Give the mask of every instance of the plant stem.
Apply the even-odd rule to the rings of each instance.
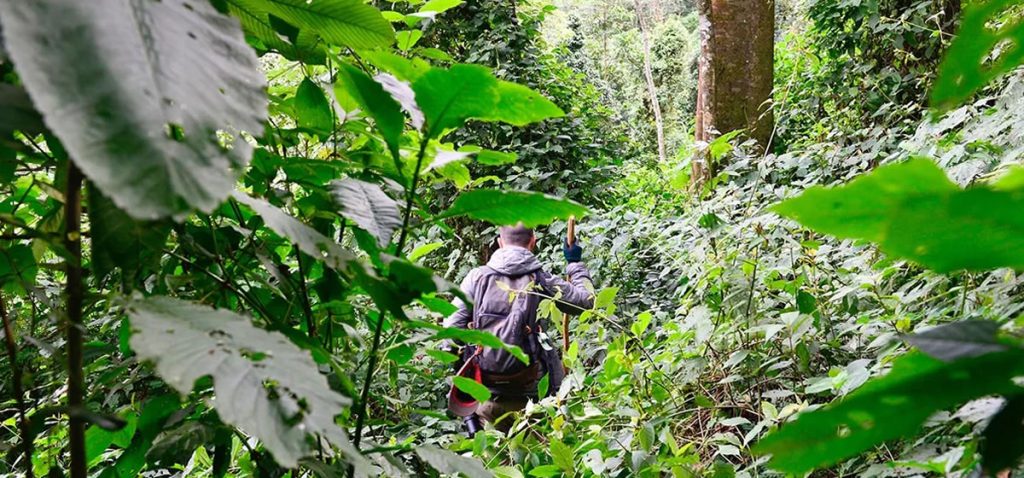
[[[67,296],[66,300],[68,363],[68,393],[70,410],[82,410],[84,403],[83,343],[84,330],[82,314],[83,302],[83,274],[81,262],[81,242],[80,237],[82,172],[69,160],[64,209],[65,223],[65,245],[70,257],[65,263],[67,280],[66,289]],[[72,413],[70,417],[69,438],[72,478],[85,478],[87,474],[85,443],[85,421],[80,413]]]
[[[3,322],[6,350],[12,372],[12,386],[19,415],[19,425],[25,462],[25,477],[34,478],[34,474],[32,465],[33,445],[31,434],[31,425],[26,414],[27,406],[24,400],[24,391],[22,385],[22,370],[17,362],[17,346],[14,339],[13,330],[3,297],[0,295],[0,316]]]
[[[354,434],[354,445],[358,450],[361,445],[362,432],[365,424],[368,397],[372,382],[373,376],[378,360],[378,351],[383,325],[387,315],[381,309],[374,331],[369,360],[359,401],[357,405],[356,417],[356,426]],[[408,234],[409,224],[419,176],[425,154],[426,147],[429,141],[423,138],[418,152],[417,161],[410,187],[407,191],[406,198],[406,208],[399,240],[395,252],[395,256],[401,256]],[[349,477],[353,476],[355,467],[349,467]]]

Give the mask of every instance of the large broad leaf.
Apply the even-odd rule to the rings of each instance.
[[[238,21],[217,12],[208,2],[176,0],[138,2],[126,0],[36,0],[0,2],[0,16],[8,49],[27,90],[50,128],[59,138],[73,160],[99,189],[133,217],[143,219],[183,215],[193,208],[209,212],[226,198],[251,154],[251,146],[243,138],[240,131],[261,131],[267,106],[263,79],[254,52],[244,41]]]
[[[265,0],[224,0],[230,13],[239,19],[245,32],[252,37],[258,40],[264,48],[274,50],[289,59],[305,63],[324,64],[326,57],[326,51],[316,35],[309,30],[299,30],[292,43],[285,39],[276,30],[270,14],[266,9],[267,4]]]
[[[993,321],[979,320],[967,320],[941,326],[919,333],[904,337],[905,341],[915,346],[930,356],[943,360],[950,361],[962,358],[978,356],[994,352],[1007,350],[1008,346],[999,341],[998,336],[999,324]]]
[[[894,256],[909,259],[940,272],[962,269],[983,270],[1001,267],[1024,268],[1024,214],[1024,197],[1018,191],[998,190],[983,185],[962,190],[951,182],[934,162],[926,159],[913,159],[903,163],[883,166],[842,186],[829,188],[817,186],[808,189],[798,196],[772,207],[775,211],[817,231],[845,238],[865,239],[877,243],[882,250]]]
[[[331,106],[321,88],[307,77],[298,86],[294,99],[296,119],[299,126],[323,132],[330,132],[334,124],[334,118],[332,114]]]
[[[487,387],[472,379],[460,376],[454,376],[453,381],[454,385],[460,390],[470,395],[477,401],[482,403],[490,400],[492,394]]]
[[[359,51],[359,56],[375,67],[381,70],[392,74],[399,79],[409,82],[414,82],[433,68],[424,59],[416,58],[406,58],[390,52],[381,50]]]
[[[567,219],[574,216],[581,217],[588,212],[585,207],[573,201],[534,192],[506,191],[487,189],[479,189],[462,193],[448,210],[441,215],[442,218],[464,215],[498,225],[513,225],[521,222],[528,227],[534,227],[552,222],[557,219]]]
[[[379,246],[383,248],[389,243],[393,234],[403,223],[398,205],[395,200],[386,195],[380,187],[374,184],[350,178],[333,181],[331,187],[333,197],[340,207],[339,213],[347,219],[352,221],[359,227],[371,234],[377,241]]]
[[[425,462],[440,473],[454,475],[460,473],[465,476],[474,478],[481,477],[494,477],[493,473],[486,469],[480,461],[476,459],[462,456],[447,450],[442,449],[432,445],[422,445],[415,448],[416,454]]]
[[[267,227],[282,237],[289,239],[303,252],[322,261],[330,267],[350,277],[354,274],[366,273],[365,267],[355,255],[345,249],[338,243],[264,200],[253,198],[240,191],[236,191],[233,196],[237,201],[247,206],[262,218]]]
[[[338,70],[338,82],[334,88],[343,87],[360,106],[364,110],[374,119],[378,130],[388,146],[389,150],[394,158],[398,158],[400,141],[405,124],[405,118],[402,112],[400,104],[386,91],[382,85],[358,69],[350,65],[341,63]]]
[[[786,424],[760,441],[755,448],[755,454],[773,454],[770,466],[778,470],[799,475],[817,468],[832,465],[886,441],[915,434],[930,415],[975,398],[993,394],[1014,394],[1022,391],[1011,379],[1024,373],[1024,351],[1014,350],[968,358],[949,363],[914,352],[898,358],[888,375],[870,381],[844,399],[819,410],[801,414],[791,423]]]
[[[155,266],[162,254],[162,249],[171,230],[170,221],[137,221],[115,206],[112,201],[101,193],[90,183],[88,187],[89,199],[88,211],[91,228],[91,243],[94,271],[98,277],[103,277],[115,267],[120,267],[126,276],[130,278],[148,266]]]
[[[377,9],[359,0],[259,0],[262,4],[262,9],[301,29],[312,30],[324,40],[332,44],[356,48],[389,47],[394,41],[394,32],[390,24]]]
[[[479,119],[494,121],[499,121],[520,126],[550,118],[561,117],[566,115],[559,107],[545,97],[525,86],[505,81],[499,81],[497,86],[498,102],[497,107],[486,116]]]
[[[1024,19],[1006,10],[1019,7],[1019,0],[984,0],[966,4],[957,35],[947,49],[931,93],[931,103],[940,112],[953,108],[966,100],[996,77],[1010,71],[1024,62]]]
[[[282,466],[296,467],[298,460],[314,452],[308,435],[319,435],[351,453],[351,445],[333,418],[352,402],[331,389],[309,353],[297,347],[283,335],[254,327],[248,319],[231,311],[215,309],[176,299],[160,296],[149,298],[133,297],[124,306],[133,330],[130,344],[141,358],[155,363],[157,373],[169,385],[182,394],[191,393],[196,381],[205,376],[212,377],[215,396],[212,401],[221,420],[257,437]]]
[[[33,105],[26,91],[21,86],[5,84],[0,84],[0,137],[6,137],[15,131],[22,131],[28,136],[34,136],[43,132],[45,128],[42,118]]]
[[[457,64],[448,69],[434,68],[419,77],[413,85],[417,102],[425,115],[428,138],[437,138],[447,129],[459,127],[469,119],[476,119],[484,121],[498,121],[516,125],[522,125],[565,114],[560,109],[544,97],[524,86],[497,80],[488,68],[475,65]]]

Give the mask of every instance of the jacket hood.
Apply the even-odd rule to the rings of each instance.
[[[532,252],[525,248],[514,246],[507,246],[497,250],[491,257],[487,265],[500,273],[511,276],[517,276],[532,273],[542,268],[542,266]]]

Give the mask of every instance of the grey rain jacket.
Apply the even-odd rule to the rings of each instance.
[[[536,360],[541,360],[547,369],[555,368],[555,361],[560,373],[561,363],[557,356],[557,345],[549,344],[555,350],[545,353],[533,339],[513,324],[522,324],[525,317],[547,331],[547,324],[536,320],[538,304],[543,297],[557,297],[556,306],[565,313],[577,315],[593,307],[594,297],[592,281],[589,271],[582,263],[570,263],[567,268],[568,280],[544,271],[539,261],[528,249],[515,246],[506,246],[494,252],[486,267],[475,268],[462,280],[461,289],[467,297],[472,298],[479,292],[479,301],[474,307],[456,298],[457,311],[444,320],[444,327],[468,328],[473,320],[473,311],[475,306],[479,329],[494,333],[506,343],[518,345]],[[508,374],[523,370],[526,366],[506,352],[487,348],[479,358],[479,364],[485,372]],[[508,395],[515,391],[491,389],[493,393]],[[535,392],[536,388],[522,391],[526,393]],[[511,291],[534,291],[518,294]],[[499,287],[494,282],[500,282],[505,284]]]

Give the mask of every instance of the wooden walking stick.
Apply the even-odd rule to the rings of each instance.
[[[563,349],[564,353],[567,353],[570,345],[569,328],[569,316],[567,313],[563,313],[562,322],[562,327]],[[575,232],[575,216],[569,216],[567,228],[567,243],[570,247],[574,245],[576,241]],[[571,279],[567,276],[567,280]]]

